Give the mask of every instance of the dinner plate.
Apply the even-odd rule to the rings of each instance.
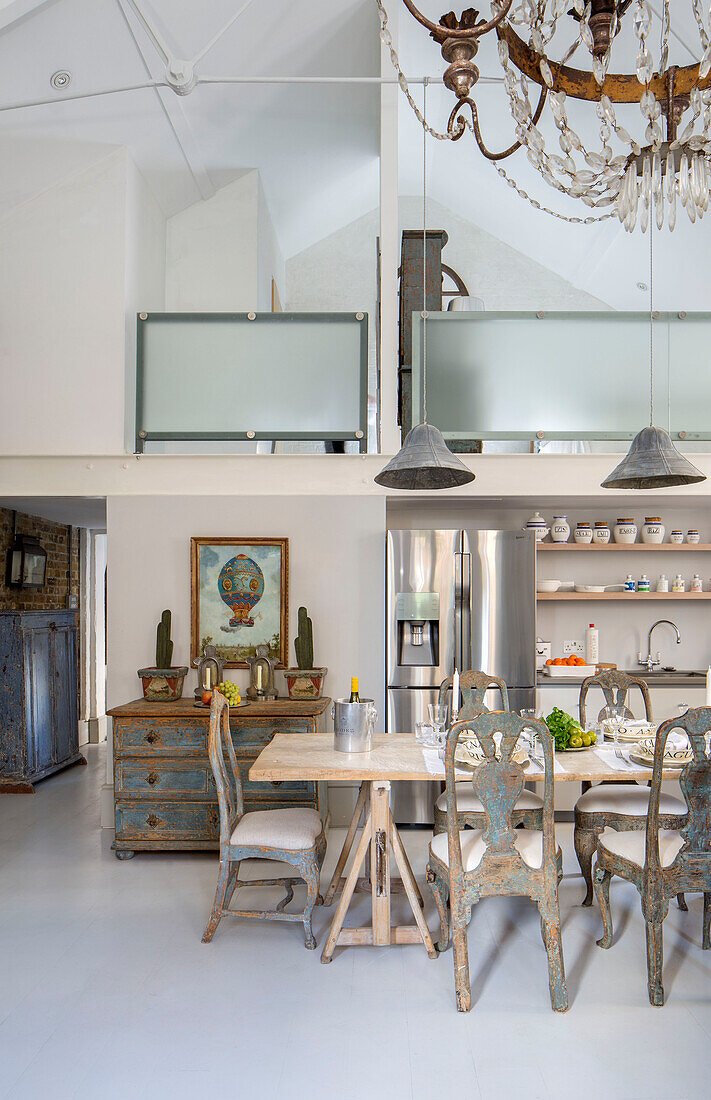
[[[664,753],[663,768],[682,768],[692,762],[693,758],[693,754],[690,749],[671,749],[667,748]],[[654,755],[647,750],[641,742],[630,748],[630,759],[649,767],[653,767],[654,761]]]
[[[484,762],[487,758],[478,744],[470,740],[459,742],[455,751],[455,765],[473,770]],[[522,748],[516,747],[511,757],[512,761],[523,767],[530,763],[530,757]]]

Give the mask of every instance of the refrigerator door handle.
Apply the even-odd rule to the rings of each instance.
[[[467,553],[456,553],[455,558],[455,668],[461,672],[469,668],[471,653],[470,643],[471,631],[470,605],[471,601],[471,556]]]

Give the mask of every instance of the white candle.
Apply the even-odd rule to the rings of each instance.
[[[711,665],[707,668],[706,681],[706,705],[707,707],[711,706]]]
[[[460,679],[459,672],[456,668],[453,676],[452,699],[452,715],[453,719],[458,713],[459,709],[459,689]],[[707,698],[708,696],[708,689],[709,679],[707,676]],[[711,676],[711,667],[709,670],[709,676]]]

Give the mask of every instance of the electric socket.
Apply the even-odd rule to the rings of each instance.
[[[562,646],[563,656],[569,656],[575,654],[580,656],[584,656],[585,648],[584,642],[580,640],[564,640]]]

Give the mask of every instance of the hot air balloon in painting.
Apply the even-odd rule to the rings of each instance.
[[[230,627],[254,627],[252,611],[263,595],[265,587],[264,576],[260,567],[252,558],[239,554],[226,562],[219,573],[218,584],[221,598],[233,612],[229,623]]]

